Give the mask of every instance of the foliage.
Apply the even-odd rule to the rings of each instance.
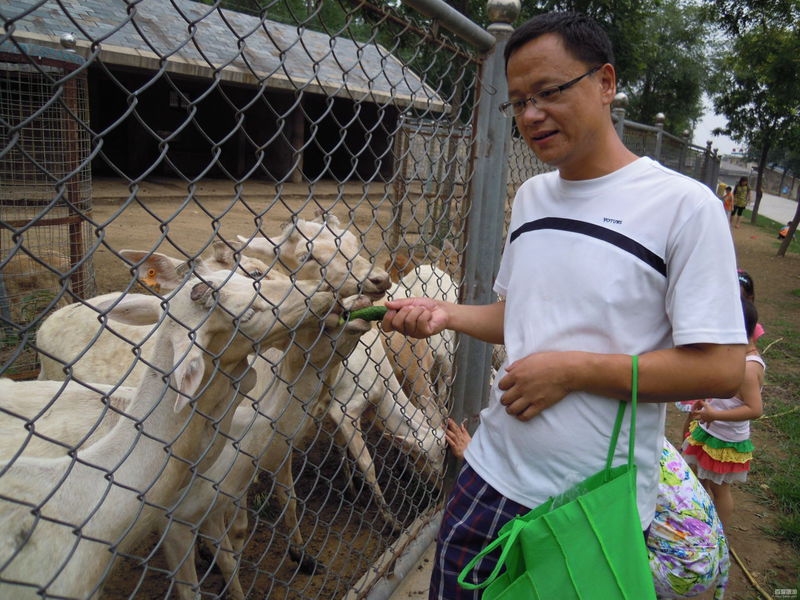
[[[732,37],[737,37],[750,30],[768,27],[778,23],[786,23],[797,22],[800,17],[800,3],[796,0],[707,0],[705,7],[707,18],[714,20],[723,30]]]
[[[700,11],[697,7],[674,0],[665,0],[659,10],[653,12],[642,25],[645,35],[639,46],[637,69],[632,71],[627,90],[630,101],[628,118],[645,123],[653,123],[657,112],[662,112],[666,116],[665,129],[676,134],[685,130],[691,130],[703,113],[702,100],[709,64],[706,54],[707,40],[707,26],[699,17]]]
[[[754,223],[761,198],[761,181],[772,148],[791,145],[800,139],[800,125],[798,121],[800,90],[800,63],[797,58],[800,47],[800,31],[797,18],[800,14],[800,2],[796,0],[714,0],[708,7],[708,11],[723,28],[733,36],[728,51],[719,56],[716,63],[712,92],[715,109],[727,117],[728,126],[723,132],[738,141],[747,143],[758,155],[758,173],[753,218]]]

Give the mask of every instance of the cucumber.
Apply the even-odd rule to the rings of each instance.
[[[339,325],[344,324],[345,320],[358,319],[363,319],[369,321],[380,321],[389,310],[384,306],[376,305],[378,306],[370,306],[352,311],[343,313],[339,319]]]

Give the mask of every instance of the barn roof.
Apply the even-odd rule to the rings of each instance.
[[[155,70],[163,68],[168,72],[206,78],[215,78],[238,83],[293,91],[298,90],[379,103],[441,111],[448,108],[441,97],[398,59],[377,43],[361,45],[343,37],[337,37],[272,21],[187,0],[142,0],[136,3],[114,0],[49,0],[38,6],[41,0],[4,0],[0,15],[14,40],[57,47],[62,34],[71,33],[77,38],[77,52],[89,59],[96,43],[99,58],[107,64]]]

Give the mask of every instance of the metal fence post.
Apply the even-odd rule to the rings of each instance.
[[[705,150],[703,156],[702,169],[700,175],[699,180],[708,185],[709,179],[710,166],[711,154],[711,150],[712,142],[707,140]]]
[[[506,99],[506,85],[503,52],[507,40],[513,30],[510,24],[519,15],[519,2],[489,0],[488,13],[493,22],[488,28],[497,41],[493,49],[488,52],[482,67],[480,97],[475,111],[476,117],[473,128],[475,138],[474,173],[470,190],[470,210],[467,225],[467,244],[465,250],[464,277],[460,301],[470,305],[489,304],[496,300],[492,289],[500,258],[507,191],[506,185],[512,121],[501,114],[497,108]],[[492,346],[467,336],[460,336],[455,362],[456,374],[453,391],[455,400],[452,416],[458,421],[468,419],[470,431],[474,431],[478,413],[487,403]],[[456,475],[455,464],[451,459],[445,481],[445,488],[451,487]]]
[[[718,149],[716,147],[713,152],[712,165],[712,176],[710,184],[713,190],[716,190],[716,186],[719,176],[721,165],[721,156]]]
[[[626,108],[629,102],[626,94],[622,92],[618,92],[615,97],[612,103],[612,118],[615,123],[616,130],[621,140],[624,140],[624,125]]]
[[[682,173],[686,174],[686,159],[689,142],[689,137],[691,133],[687,128],[682,133],[682,143],[680,147],[679,161],[677,170]]]
[[[656,135],[655,147],[654,152],[654,160],[661,162],[661,154],[663,135],[665,117],[664,113],[658,112],[655,117],[655,126],[657,130]]]

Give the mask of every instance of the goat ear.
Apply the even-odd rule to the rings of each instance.
[[[248,254],[267,261],[271,260],[278,252],[278,246],[270,240],[264,237],[259,236],[252,239],[239,235],[237,237],[242,246],[238,249],[246,249]],[[286,238],[282,233],[278,241]]]
[[[408,254],[398,254],[395,258],[397,265],[397,269],[401,280],[405,275],[414,270],[415,266],[415,262],[412,257]]]
[[[151,325],[157,323],[161,317],[163,311],[160,299],[151,295],[139,294],[125,294],[121,298],[102,301],[94,306],[98,311],[107,315],[110,319],[130,325]]]
[[[401,251],[386,260],[385,268],[389,274],[392,282],[397,283],[408,273],[414,269],[414,262],[407,252]]]
[[[173,258],[160,253],[123,249],[119,254],[128,261],[136,265],[135,270],[135,275],[143,285],[158,291],[171,291],[178,287],[181,281],[180,270],[185,265],[185,261]]]
[[[203,352],[197,346],[192,346],[188,352],[176,366],[173,374],[175,379],[176,387],[178,392],[175,403],[174,408],[175,413],[179,413],[190,403],[199,387],[205,371],[205,364],[203,358]],[[176,359],[183,354],[176,347]]]

